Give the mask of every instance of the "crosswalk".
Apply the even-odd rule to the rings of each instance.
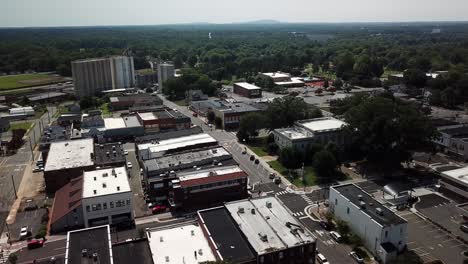
[[[301,195],[301,196],[307,203],[307,204],[311,205],[314,204],[314,203],[311,198],[304,194]]]
[[[7,263],[9,255],[10,255],[10,250],[8,249],[3,249],[0,254],[0,264],[2,264]]]
[[[275,196],[285,195],[283,194],[287,194],[290,192],[286,191],[279,191],[281,192],[277,192],[276,191]]]
[[[312,232],[315,237],[320,239],[325,245],[329,246],[338,244],[336,241],[329,236],[328,232],[321,230],[314,230],[316,231],[312,231]]]
[[[293,213],[293,216],[297,217],[301,217],[306,215],[304,212],[300,211],[301,212],[297,212]]]

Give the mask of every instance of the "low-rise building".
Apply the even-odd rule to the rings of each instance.
[[[157,72],[149,71],[147,72],[137,72],[136,75],[136,86],[140,88],[146,88],[151,87],[158,83],[158,76]]]
[[[407,241],[407,221],[399,216],[375,199],[369,194],[354,184],[346,184],[342,185],[330,187],[329,202],[331,211],[337,219],[344,221],[348,224],[351,230],[361,238],[365,246],[370,252],[384,263],[386,263],[395,258],[397,254],[405,250]]]
[[[441,178],[439,179],[440,189],[443,192],[448,192],[457,196],[463,199],[468,199],[468,166],[466,167],[460,168],[444,171],[440,173]]]
[[[172,185],[169,194],[168,202],[173,210],[182,209],[204,208],[219,205],[225,202],[247,198],[248,197],[247,186],[247,181],[248,175],[236,165],[232,166],[218,167],[187,172],[177,173],[177,178],[172,181]]]
[[[458,123],[455,125],[446,123],[446,125],[437,127],[437,128],[441,136],[433,140],[437,145],[440,150],[456,158],[464,161],[468,161],[468,124],[462,124]]]
[[[166,130],[178,130],[187,129],[191,127],[191,119],[183,114],[177,111],[170,109],[163,109],[153,112],[148,112],[138,113],[137,116],[140,122],[144,126],[145,133],[155,133]]]
[[[180,151],[188,150],[217,145],[217,141],[212,137],[209,134],[203,133],[202,134],[198,134],[167,139],[159,141],[154,141],[137,145],[137,149],[138,157],[141,161],[161,157],[167,155],[171,153],[182,152]]]
[[[12,108],[9,110],[9,114],[12,116],[33,116],[35,115],[35,111],[34,111],[33,107],[27,106],[29,107],[22,107]]]
[[[95,163],[96,167],[104,168],[107,167],[116,167],[125,166],[126,160],[122,144],[116,143],[109,143],[107,144],[95,144],[94,148],[95,158]]]
[[[233,86],[233,92],[242,96],[249,98],[253,98],[262,97],[262,89],[256,85],[245,82],[240,82],[238,83],[234,83]]]
[[[273,132],[276,144],[281,148],[291,147],[303,151],[307,150],[308,145],[313,144],[320,144],[324,145],[330,142],[334,143],[338,146],[343,146],[346,142],[345,135],[344,137],[343,129],[347,124],[340,120],[330,117],[322,117],[324,118],[319,118],[297,121],[293,127],[287,128],[275,129]]]
[[[190,90],[186,92],[186,101],[190,103],[190,102],[195,101],[199,101],[208,100],[208,95],[204,94],[203,91],[199,90]]]
[[[43,133],[40,138],[39,143],[39,150],[42,154],[42,157],[43,161],[47,161],[47,159],[48,153],[50,149],[50,145],[55,142],[67,141],[71,139],[71,132],[70,128],[68,128],[60,126],[53,126],[53,125],[46,128],[44,129]]]
[[[279,72],[272,72],[268,73],[263,73],[260,75],[267,77],[267,78],[271,78],[276,85],[286,88],[295,87],[301,87],[305,86],[305,84],[302,78],[296,77],[291,77],[291,75],[287,73]]]
[[[120,110],[126,110],[132,107],[145,106],[161,106],[163,103],[161,99],[157,96],[152,96],[145,94],[134,94],[132,95],[112,97],[109,98],[109,105],[111,109],[115,111]]]
[[[44,176],[46,187],[46,192],[53,193],[66,184],[72,179],[82,175],[83,171],[92,170],[94,167],[94,150],[93,139],[81,139],[77,140],[65,141],[51,143],[47,159],[44,169]]]
[[[87,124],[82,123],[81,136],[84,137],[90,137],[97,138],[99,142],[114,141],[118,141],[128,139],[132,139],[135,137],[143,136],[145,132],[143,127],[139,120],[136,116],[128,116],[113,118],[103,118],[100,116],[94,116],[92,121],[87,119]]]
[[[117,167],[85,172],[82,177],[75,178],[56,192],[51,215],[51,232],[56,233],[83,227],[98,226],[98,225],[107,224],[114,226],[122,225],[129,226],[133,224],[133,193],[131,192],[127,174],[125,167]]]

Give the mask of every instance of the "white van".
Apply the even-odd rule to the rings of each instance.
[[[330,234],[330,235],[335,241],[340,242],[342,237],[341,236],[339,233],[335,231],[331,231]]]
[[[325,256],[320,253],[318,253],[317,256],[317,260],[319,264],[329,264],[328,260],[325,257]]]

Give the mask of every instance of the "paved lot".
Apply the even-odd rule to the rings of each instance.
[[[135,217],[140,217],[151,214],[144,199],[144,196],[141,183],[142,178],[140,174],[140,167],[135,154],[135,147],[133,143],[128,143],[124,145],[124,150],[128,151],[129,154],[126,156],[126,160],[132,162],[132,168],[128,170],[129,174],[129,181],[131,189],[134,195],[134,207]]]
[[[462,252],[468,249],[468,247],[457,240],[452,236],[448,235],[448,233],[440,229],[431,223],[423,220],[415,214],[407,211],[397,213],[408,221],[408,234],[407,241],[408,249],[413,251],[421,257],[425,261],[430,261],[438,259],[442,260],[445,263],[462,263],[463,259]]]
[[[20,230],[22,226],[28,226],[33,238],[41,227],[41,219],[43,215],[47,213],[47,210],[43,208],[39,208],[39,209],[31,211],[26,211],[17,213],[16,219],[15,223],[9,226],[9,229],[11,234],[11,238],[13,241],[20,240],[19,238]]]

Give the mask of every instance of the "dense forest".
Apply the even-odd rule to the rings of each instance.
[[[280,70],[300,74],[306,65],[311,65],[313,71],[330,71],[344,80],[365,81],[374,80],[386,71],[402,71],[406,69],[414,69],[422,72],[455,69],[460,72],[466,72],[468,64],[468,23],[440,23],[436,25],[428,23],[392,24],[380,24],[287,24],[255,25],[245,24],[213,25],[209,24],[169,26],[48,28],[0,29],[0,72],[6,73],[33,70],[38,72],[55,71],[66,76],[71,76],[70,61],[83,58],[121,54],[126,50],[130,50],[135,59],[135,65],[137,69],[149,67],[146,61],[147,56],[173,61],[178,68],[183,65],[194,66],[209,77],[216,80],[230,79],[234,76],[244,78],[255,76],[258,71],[275,71]]]

